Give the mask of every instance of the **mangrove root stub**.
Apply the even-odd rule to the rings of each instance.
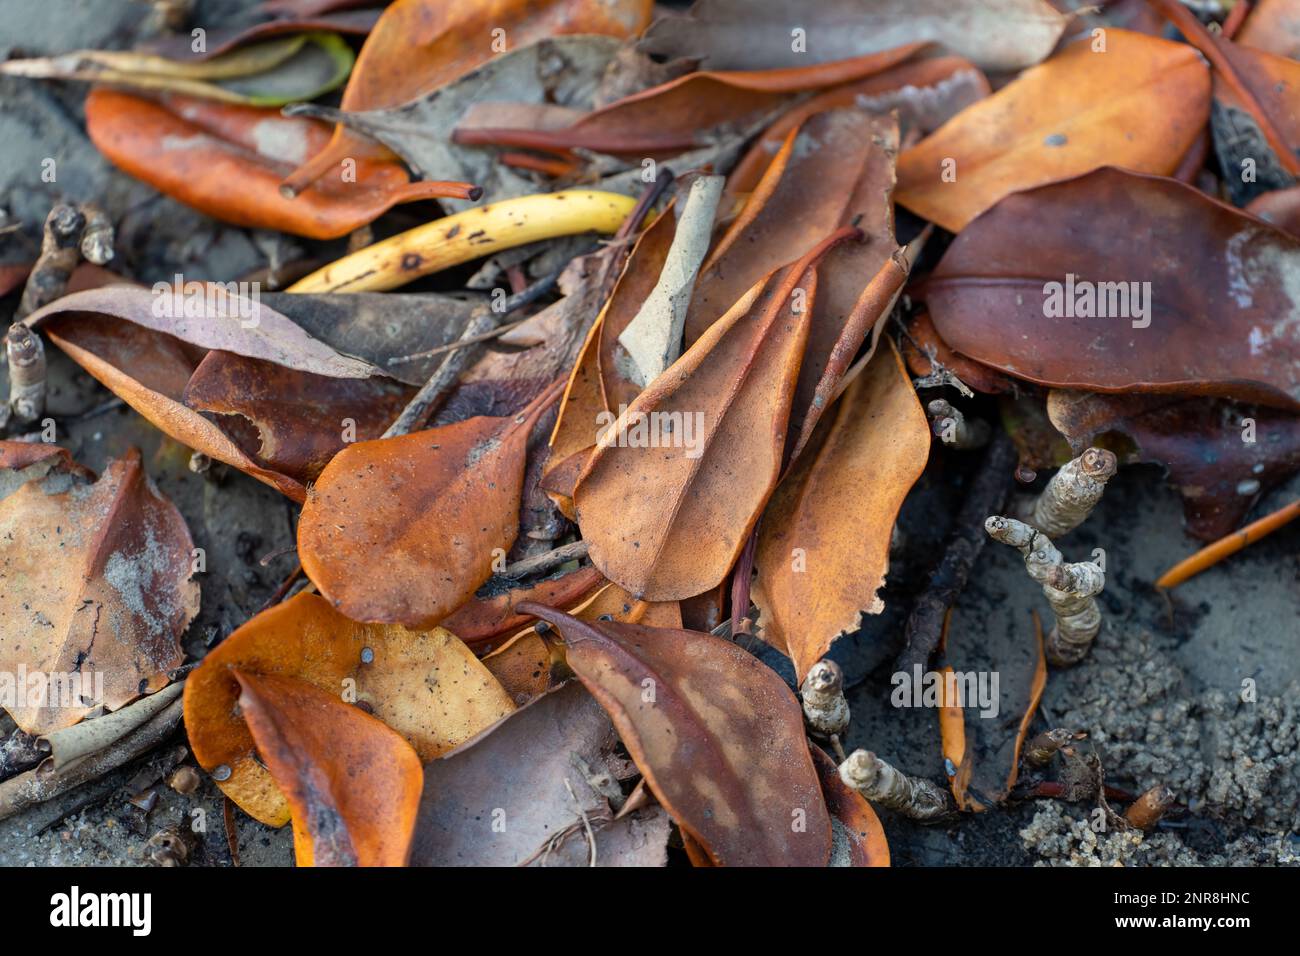
[[[9,367],[10,385],[9,409],[17,422],[25,424],[38,420],[44,414],[46,387],[46,362],[43,343],[38,335],[34,333],[23,323],[18,322],[11,326],[6,336],[6,350]]]
[[[1035,767],[1042,767],[1047,765],[1061,748],[1073,740],[1080,739],[1086,735],[1081,733],[1077,734],[1065,728],[1056,728],[1039,734],[1029,741],[1025,746],[1023,758],[1028,765]]]
[[[1048,536],[1057,537],[1067,533],[1083,523],[1101,499],[1107,482],[1116,473],[1118,465],[1116,456],[1112,452],[1097,448],[1089,448],[1083,454],[1067,463],[1053,476],[1042,493],[1034,502],[1028,514],[1029,523]]]
[[[1142,794],[1129,806],[1124,815],[1126,821],[1133,827],[1144,830],[1148,830],[1154,827],[1174,803],[1175,795],[1168,786],[1160,784],[1150,788]]]
[[[967,420],[962,412],[944,399],[937,399],[930,402],[927,406],[933,432],[945,445],[960,450],[968,450],[982,447],[989,441],[991,430],[989,424],[981,419]]]
[[[87,261],[96,265],[104,265],[113,259],[115,238],[113,223],[100,207],[92,203],[85,203],[80,207],[85,219],[85,226],[80,239],[80,253]]]
[[[75,206],[59,203],[52,208],[45,221],[41,251],[27,281],[15,318],[21,319],[64,294],[69,278],[81,259],[80,245],[86,222],[84,213]]]
[[[815,735],[827,738],[843,734],[850,723],[850,711],[843,689],[843,673],[838,664],[829,660],[820,660],[810,668],[801,688],[801,693],[806,724]]]
[[[1027,572],[1041,586],[1055,617],[1055,624],[1045,642],[1045,656],[1054,666],[1071,666],[1083,659],[1100,629],[1101,615],[1096,596],[1104,588],[1105,576],[1100,566],[1092,562],[1067,563],[1048,536],[1019,520],[993,515],[985,523],[986,532],[994,539],[1017,548],[1024,554]]]
[[[869,751],[859,749],[850,754],[840,766],[840,776],[845,784],[857,790],[867,799],[921,822],[934,822],[947,817],[956,810],[948,791],[929,780],[910,776],[898,770]]]

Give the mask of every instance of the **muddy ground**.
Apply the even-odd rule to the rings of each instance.
[[[1137,793],[1159,782],[1173,787],[1181,807],[1151,835],[1095,831],[1089,825],[1091,806],[1043,799],[1012,802],[949,826],[925,827],[882,813],[895,865],[1176,864],[1295,865],[1300,858],[1300,765],[1300,525],[1293,525],[1176,590],[1170,604],[1151,585],[1161,572],[1199,546],[1183,533],[1180,502],[1153,467],[1121,471],[1089,523],[1059,542],[1069,560],[1086,560],[1097,547],[1107,552],[1106,625],[1089,659],[1073,670],[1051,672],[1031,733],[1062,725],[1090,734],[1080,747],[1100,756],[1108,784]],[[33,243],[53,201],[97,199],[121,222],[116,269],[148,284],[173,275],[228,281],[266,264],[256,237],[193,213],[112,169],[85,139],[80,112],[81,88],[0,79],[0,204]],[[274,491],[242,475],[217,469],[206,477],[188,471],[189,451],[157,432],[128,408],[104,406],[112,397],[53,348],[51,410],[61,421],[59,440],[96,471],[133,444],[143,448],[145,467],[185,516],[197,544],[208,551],[202,610],[184,642],[194,658],[256,612],[293,565],[289,556],[259,561],[293,545],[292,508]],[[907,609],[929,574],[977,457],[939,450],[905,506],[882,614],[832,651],[846,669],[854,718],[846,745],[868,747],[909,772],[945,779],[935,710],[893,708],[890,683]],[[0,865],[149,865],[152,836],[171,826],[186,833],[197,809],[206,824],[191,846],[190,864],[229,865],[220,794],[209,780],[191,797],[158,786],[159,802],[146,814],[125,797],[168,770],[185,735],[179,730],[173,744],[66,799],[0,823]],[[79,47],[128,47],[143,30],[145,5],[133,0],[0,0],[0,53],[52,54]],[[960,642],[973,669],[981,647],[1033,639],[1030,610],[1047,611],[1017,552],[991,542],[985,549],[952,618],[949,642]],[[270,830],[234,811],[242,865],[291,863],[290,832]],[[245,0],[209,0],[199,4],[201,22],[218,23]],[[1300,494],[1300,479],[1268,496],[1255,511],[1263,513]],[[0,241],[0,264],[21,256],[12,238]],[[57,182],[40,181],[43,159],[56,159]],[[1245,679],[1255,681],[1255,701],[1241,700]],[[14,295],[0,303],[0,319],[7,319],[16,303]],[[788,675],[788,665],[770,653],[763,657]]]

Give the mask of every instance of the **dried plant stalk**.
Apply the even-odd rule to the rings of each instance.
[[[859,749],[853,752],[840,766],[840,776],[845,784],[859,791],[865,798],[921,822],[933,822],[949,816],[955,809],[951,796],[947,790],[926,779],[913,777],[898,770],[869,751]]]
[[[1100,629],[1101,613],[1095,597],[1104,587],[1105,577],[1101,567],[1092,562],[1066,563],[1061,554],[1047,535],[1016,519],[993,515],[985,523],[986,532],[994,539],[1017,548],[1024,554],[1026,568],[1031,577],[1040,584],[1057,620],[1045,642],[1045,656],[1054,666],[1070,666],[1082,660]]]
[[[1058,537],[1076,528],[1086,520],[1103,495],[1107,481],[1116,473],[1118,465],[1115,453],[1094,447],[1064,465],[1052,478],[1040,496],[1034,502],[1028,514],[1029,523],[1048,536]]]
[[[931,421],[933,433],[947,446],[960,450],[967,450],[982,447],[989,441],[991,430],[989,424],[981,419],[967,420],[962,412],[944,399],[935,399],[926,406]]]

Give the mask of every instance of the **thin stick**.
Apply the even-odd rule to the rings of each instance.
[[[589,549],[588,541],[579,540],[561,546],[552,550],[520,561],[508,566],[499,576],[509,578],[520,578],[550,570],[572,560],[581,560],[587,556]]]
[[[459,347],[447,355],[398,417],[383,434],[383,438],[397,437],[420,429],[455,384],[473,353]],[[531,302],[542,293],[531,287],[507,299],[499,310],[484,306],[475,310],[457,342],[457,347],[471,344],[471,339],[479,338],[495,328],[505,315]],[[549,287],[554,284],[555,277],[548,276],[534,285]]]
[[[1267,536],[1300,516],[1300,500],[1297,500],[1216,541],[1175,565],[1158,579],[1155,586],[1160,589],[1173,588],[1255,542]]]
[[[954,528],[945,543],[943,557],[932,574],[926,589],[913,607],[905,628],[905,646],[898,659],[896,670],[910,674],[914,664],[926,665],[939,644],[945,616],[965,584],[971,569],[985,542],[984,521],[988,515],[998,513],[1005,498],[1015,466],[1017,452],[1013,443],[1004,431],[999,430],[993,437],[956,520]]]

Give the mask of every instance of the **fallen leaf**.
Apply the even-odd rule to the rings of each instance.
[[[168,673],[184,661],[179,639],[199,609],[199,585],[192,579],[193,543],[183,518],[143,471],[138,449],[111,463],[97,481],[62,450],[14,448],[14,442],[0,442],[0,536],[7,544],[0,556],[0,574],[6,585],[5,613],[0,618],[0,671],[11,680],[4,707],[23,731],[39,735],[75,724],[99,706],[113,711],[169,683]],[[15,686],[14,674],[26,674]]]
[[[425,767],[425,786],[411,859],[413,866],[514,866],[534,862],[543,866],[570,841],[580,848],[581,865],[588,864],[589,848],[582,823],[584,814],[593,829],[596,846],[596,865],[665,865],[666,820],[644,856],[624,851],[619,857],[608,852],[612,828],[617,827],[607,798],[589,782],[588,775],[603,775],[612,785],[613,779],[604,763],[619,741],[601,705],[576,681],[572,681],[547,693],[466,744]]]
[[[283,231],[312,238],[329,239],[344,236],[369,223],[397,204],[451,195],[468,195],[468,183],[413,182],[397,160],[355,156],[355,182],[338,177],[323,177],[291,199],[280,193],[280,181],[295,165],[327,143],[330,127],[314,120],[282,117],[277,111],[176,96],[154,100],[101,88],[92,90],[86,101],[87,133],[101,153],[122,170],[203,213],[240,226]],[[229,189],[232,181],[241,184],[238,190]]]
[[[1123,464],[1142,462],[1164,466],[1169,481],[1182,495],[1187,533],[1207,542],[1219,539],[1239,527],[1260,497],[1300,470],[1300,417],[1275,410],[1207,398],[1188,398],[1166,395],[1104,395],[1053,390],[1047,397],[1047,411],[1053,425],[1068,439],[1075,455],[1094,445],[1115,451]]]
[[[558,110],[591,110],[602,77],[622,45],[615,36],[577,35],[548,37],[507,51],[444,86],[435,87],[419,98],[385,109],[349,112],[310,105],[292,108],[292,115],[308,115],[341,123],[346,130],[377,140],[398,155],[422,178],[474,182],[494,201],[537,192],[536,178],[503,164],[495,152],[456,144],[451,134],[477,107],[510,108],[515,114],[528,105],[547,110],[551,116]],[[447,205],[455,209],[464,207],[454,202]]]
[[[502,50],[501,42],[517,48],[542,39],[563,34],[597,34],[625,37],[637,34],[649,20],[650,0],[473,0],[449,5],[438,0],[397,0],[384,11],[362,48],[341,101],[341,109],[352,112],[397,107],[449,83],[485,63]],[[347,157],[384,158],[389,150],[340,126],[326,147],[319,150],[284,181],[287,189],[298,194]]]
[[[1252,3],[1244,24],[1234,38],[1238,44],[1255,48],[1280,56],[1295,58],[1300,52],[1300,5],[1294,0],[1258,0]]]
[[[247,673],[235,669],[230,672],[240,685],[239,706],[272,777],[286,794],[292,811],[296,862],[298,866],[403,866],[409,854],[423,780],[419,759],[409,743],[374,717],[341,701],[337,695],[295,678]]]
[[[254,616],[207,655],[187,681],[184,703],[186,728],[196,760],[209,773],[224,765],[231,773],[217,782],[224,793],[252,817],[271,826],[280,826],[289,820],[289,805],[254,752],[254,739],[236,707],[239,689],[232,672],[300,679],[332,697],[348,694],[411,745],[421,761],[429,761],[454,748],[515,708],[506,692],[460,640],[442,628],[420,633],[397,626],[363,625],[344,617],[317,594],[301,593]]]
[[[753,599],[760,609],[761,637],[793,660],[798,683],[812,665],[825,656],[837,636],[857,629],[861,613],[879,614],[885,606],[876,592],[885,584],[892,531],[902,502],[926,466],[930,449],[930,425],[893,344],[878,351],[864,372],[851,384],[768,505],[760,528]]]
[[[492,574],[498,557],[504,557],[517,537],[528,437],[538,418],[559,394],[554,387],[513,418],[481,417],[405,435],[349,445],[326,465],[304,506],[298,529],[299,555],[305,571],[324,596],[355,620],[430,627],[467,601]]]
[[[0,74],[37,78],[96,82],[148,92],[168,92],[251,106],[279,106],[293,101],[310,100],[344,84],[355,60],[351,48],[336,34],[312,32],[265,40],[203,60],[173,60],[155,54],[129,51],[85,50],[43,58],[10,60],[0,65]]]
[[[316,375],[348,379],[365,378],[380,372],[372,364],[341,354],[261,302],[259,294],[235,283],[159,283],[150,289],[128,285],[114,285],[65,295],[26,318],[28,326],[38,329],[45,321],[84,312],[130,322],[154,332],[167,334],[199,348],[221,350]]]
[[[479,648],[480,652],[491,649],[491,641],[514,634],[527,624],[531,616],[516,610],[520,602],[529,600],[569,609],[607,583],[594,567],[584,566],[528,585],[510,585],[507,590],[481,597],[476,595],[443,620],[442,625],[470,646]]]
[[[322,32],[362,37],[370,32],[381,13],[380,4],[358,3],[363,9],[330,11],[326,10],[274,13],[265,6],[254,8],[220,28],[207,31],[201,49],[195,49],[194,36],[187,34],[155,36],[136,49],[178,61],[193,60],[208,60],[252,42],[283,34],[310,32]]]
[[[653,22],[640,44],[641,49],[656,55],[699,58],[703,68],[725,70],[775,69],[850,58],[917,42],[935,42],[989,70],[1019,70],[1043,59],[1053,50],[1068,20],[1045,0],[822,0],[809,8],[796,10],[780,0],[698,0],[685,16],[668,16]]]
[[[991,93],[988,81],[972,63],[959,57],[925,57],[907,61],[861,80],[830,88],[789,108],[765,130],[732,171],[727,183],[728,195],[742,195],[752,191],[789,134],[817,113],[845,107],[886,117],[892,109],[898,112],[899,137],[911,134],[928,135],[964,109]]]
[[[557,628],[564,638],[567,663],[609,715],[652,792],[685,833],[700,844],[718,866],[827,866],[831,854],[832,828],[804,733],[802,709],[784,682],[766,666],[732,642],[700,633],[608,621],[584,622],[549,608],[529,603],[520,607]]]
[[[947,635],[944,655],[950,665],[922,674],[922,665],[916,664],[907,684],[897,685],[894,695],[911,693],[910,705],[927,698],[927,682],[933,682],[944,711],[940,723],[944,752],[952,762],[953,792],[960,808],[980,813],[1006,800],[1018,776],[1021,751],[1046,684],[1047,671],[1040,620],[1034,612],[1032,638],[1014,629],[986,629],[972,635],[956,630]]]
[[[1010,196],[957,237],[925,284],[926,301],[938,333],[954,350],[1012,376],[1052,386],[1091,391],[1208,394],[1289,409],[1300,407],[1300,323],[1291,318],[1297,306],[1291,273],[1300,249],[1296,239],[1174,180],[1104,168],[1083,176]],[[1094,314],[1102,306],[1115,317],[1070,317],[1090,295]]]
[[[459,129],[453,140],[466,145],[493,145],[555,151],[581,149],[621,156],[661,158],[677,156],[676,165],[689,169],[701,164],[686,151],[703,149],[756,122],[762,122],[795,99],[795,95],[851,82],[884,71],[917,55],[925,44],[914,44],[860,57],[826,64],[762,71],[700,71],[691,73],[597,109],[568,126],[554,129]],[[608,180],[603,187],[615,188]]]
[[[1025,72],[995,94],[967,108],[932,135],[899,156],[897,202],[918,215],[956,233],[1008,194],[1085,173],[1109,164],[1140,172],[1171,175],[1209,118],[1210,77],[1202,58],[1188,45],[1112,28],[1100,37],[1078,40],[1044,63]]]
[[[829,236],[798,261],[758,282],[671,367],[634,400],[602,436],[575,489],[577,519],[594,564],[610,579],[642,599],[678,600],[704,592],[720,582],[737,559],[780,475],[792,399],[816,298],[816,265],[836,244],[856,237],[847,227]]]

